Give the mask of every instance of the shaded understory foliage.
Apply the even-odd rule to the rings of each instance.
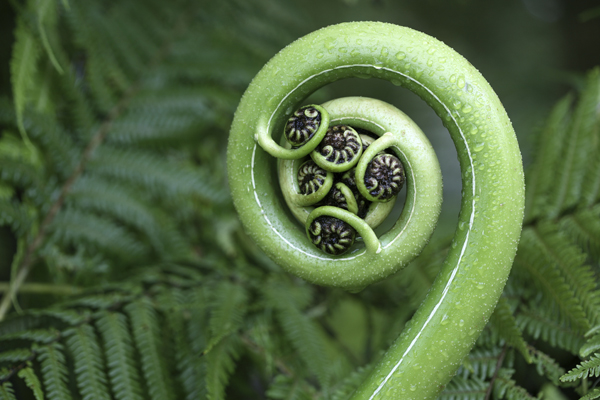
[[[18,18],[11,67],[13,99],[0,99],[0,224],[5,235],[16,239],[9,285],[0,307],[2,315],[13,309],[0,325],[0,399],[345,399],[367,374],[370,367],[401,330],[424,298],[446,253],[447,241],[438,241],[403,272],[358,294],[312,286],[283,272],[256,249],[239,226],[226,191],[224,153],[229,123],[237,102],[247,83],[268,57],[292,39],[306,33],[295,10],[267,0],[248,6],[242,1],[208,5],[200,11],[187,2],[88,2],[41,0],[17,6]],[[600,75],[595,69],[581,83],[580,91],[559,100],[537,138],[535,161],[527,172],[527,205],[525,225],[512,275],[489,325],[440,399],[530,399],[542,393],[548,398],[600,398],[594,379],[600,375],[600,294],[597,283],[600,245]],[[273,18],[268,26],[256,22],[266,14]]]

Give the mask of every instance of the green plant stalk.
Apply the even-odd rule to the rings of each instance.
[[[449,254],[425,301],[372,373],[353,395],[352,399],[434,399],[454,374],[488,320],[503,289],[515,254],[521,228],[524,203],[524,185],[521,158],[514,131],[502,105],[490,86],[474,67],[453,50],[436,39],[410,29],[382,23],[361,22],[342,24],[325,28],[303,37],[282,50],[256,76],[241,100],[232,125],[228,150],[228,170],[234,204],[247,231],[269,256],[289,271],[314,283],[342,287],[355,290],[382,279],[409,262],[401,247],[421,240],[428,227],[422,226],[405,232],[390,246],[389,232],[380,238],[383,250],[375,255],[362,250],[336,257],[325,257],[309,244],[303,230],[286,208],[274,175],[276,159],[267,152],[278,147],[271,135],[280,132],[284,122],[309,94],[328,83],[348,77],[379,78],[410,89],[428,103],[442,119],[456,146],[462,173],[463,195],[458,227]],[[427,206],[440,202],[436,195],[423,196]],[[408,196],[405,208],[422,207]],[[402,216],[393,229],[406,222]],[[422,194],[422,188],[417,187],[414,192]]]

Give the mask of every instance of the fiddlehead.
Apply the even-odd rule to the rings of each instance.
[[[523,176],[519,149],[509,120],[497,96],[474,67],[443,43],[416,31],[387,24],[362,22],[337,25],[320,30],[298,40],[280,52],[256,76],[240,103],[232,126],[228,152],[230,183],[235,206],[248,232],[268,255],[289,271],[314,283],[357,290],[398,270],[418,254],[429,238],[439,211],[441,183],[437,161],[422,132],[398,110],[377,100],[359,98],[339,99],[321,105],[329,114],[331,125],[345,125],[375,133],[379,138],[367,148],[356,166],[355,181],[358,191],[368,198],[368,187],[361,190],[369,161],[386,148],[398,158],[406,171],[407,195],[402,214],[389,231],[376,235],[367,219],[337,207],[326,206],[314,208],[294,206],[294,195],[282,194],[274,176],[275,158],[279,158],[281,188],[293,182],[287,160],[305,157],[317,146],[311,138],[306,146],[291,148],[278,145],[272,137],[274,132],[280,132],[289,117],[309,94],[327,83],[353,76],[381,78],[410,89],[426,101],[444,122],[457,148],[462,172],[463,197],[458,227],[449,254],[427,297],[411,321],[372,374],[355,393],[353,399],[381,399],[385,398],[422,399],[434,398],[449,380],[483,328],[499,297],[509,272],[520,232],[523,209]],[[365,242],[354,245],[343,255],[327,255],[307,239],[307,231],[314,221],[323,216],[338,218],[348,223]],[[298,64],[297,59],[312,61]]]

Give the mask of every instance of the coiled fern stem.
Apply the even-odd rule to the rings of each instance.
[[[328,125],[344,125],[374,133],[379,138],[367,147],[355,168],[355,182],[361,194],[371,201],[377,200],[368,187],[368,163],[384,150],[398,158],[404,169],[407,189],[403,211],[391,229],[377,236],[368,220],[342,208],[331,206],[299,206],[288,192],[295,184],[293,178],[296,160],[307,156],[321,143],[316,134],[303,146],[279,145],[272,135],[280,133],[289,118],[312,92],[333,81],[356,76],[384,79],[413,91],[432,107],[445,124],[457,148],[462,174],[463,196],[458,227],[448,255],[425,301],[370,375],[355,392],[352,399],[434,399],[453,375],[483,329],[497,302],[510,271],[521,229],[524,201],[524,187],[521,157],[513,129],[501,103],[489,85],[474,67],[450,48],[434,38],[407,28],[382,23],[358,22],[327,27],[301,38],[284,49],[265,65],[248,88],[235,114],[228,147],[228,170],[234,204],[247,231],[267,254],[288,271],[316,284],[340,287],[356,291],[401,269],[420,252],[430,237],[441,204],[441,176],[435,155],[423,133],[408,117],[390,105],[374,99],[356,98],[336,99],[322,105],[329,115]],[[311,235],[316,237],[325,222],[335,218],[347,223],[360,238],[341,255],[330,254],[313,245]],[[327,229],[339,236],[329,241],[333,249],[348,244],[345,225]],[[273,178],[278,163],[280,186]]]

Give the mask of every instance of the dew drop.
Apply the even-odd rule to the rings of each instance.
[[[321,52],[317,54],[316,57],[319,59],[323,57],[323,52],[322,54]]]
[[[482,143],[477,145],[476,145],[473,150],[476,152],[479,152],[484,149],[484,143]]]
[[[384,46],[381,50],[381,56],[383,57],[387,57],[389,53],[388,49],[385,47]]]
[[[395,57],[397,58],[395,59],[402,60],[406,58],[406,53],[405,53],[401,51],[397,53]]]

